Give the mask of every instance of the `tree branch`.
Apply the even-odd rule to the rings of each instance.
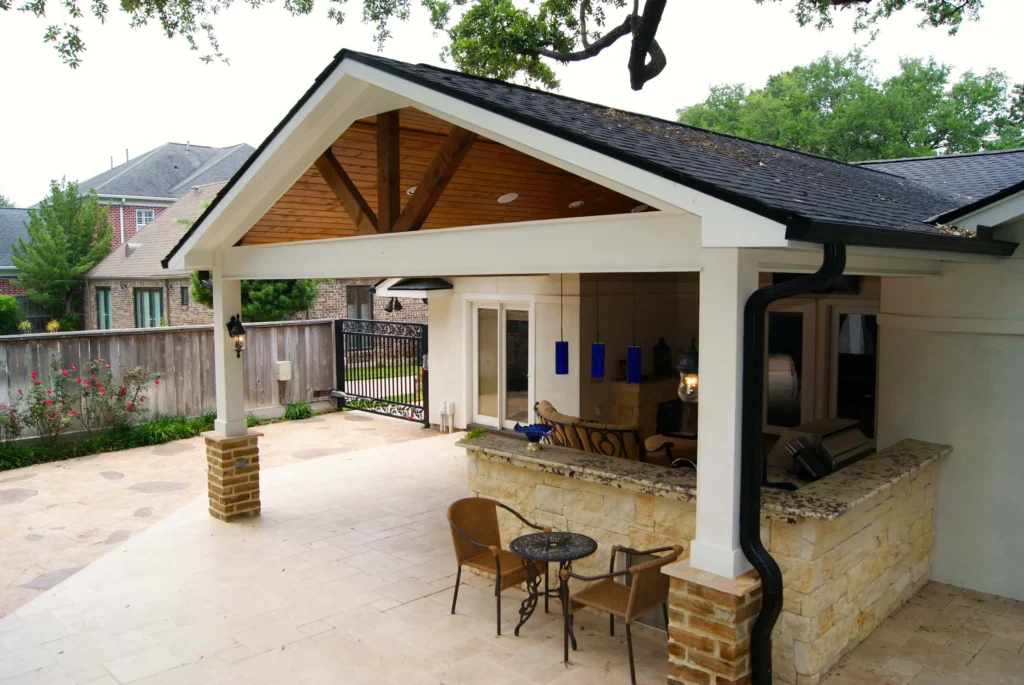
[[[630,82],[633,90],[641,90],[645,83],[659,75],[664,69],[667,64],[667,58],[655,38],[668,0],[646,0],[643,13],[633,31],[633,41],[629,61]],[[647,62],[647,54],[652,58]]]
[[[536,49],[536,54],[563,62],[582,61],[596,56],[605,49],[613,44],[621,38],[632,33],[632,17],[627,17],[622,23],[592,43],[584,43],[584,50],[572,52],[562,52],[541,47]]]

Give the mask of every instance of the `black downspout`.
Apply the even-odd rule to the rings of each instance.
[[[772,685],[771,634],[782,608],[782,578],[780,568],[762,544],[760,534],[761,489],[766,468],[762,448],[763,426],[766,327],[765,320],[768,306],[779,299],[815,292],[829,287],[842,275],[846,262],[846,245],[829,243],[824,245],[823,263],[817,272],[759,289],[748,298],[744,311],[742,428],[741,437],[740,541],[743,552],[760,577],[763,596],[761,610],[754,625],[751,637],[751,660],[753,685]]]

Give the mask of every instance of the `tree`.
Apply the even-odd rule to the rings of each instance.
[[[242,296],[242,320],[251,322],[277,321],[313,306],[319,294],[319,281],[314,279],[302,279],[300,280],[243,280],[241,284]],[[212,289],[201,281],[198,273],[193,272],[191,279],[191,291],[193,299],[207,307],[212,307]]]
[[[15,332],[19,324],[22,320],[22,312],[17,300],[14,296],[8,295],[0,295],[0,335],[7,334]]]
[[[111,229],[107,219],[106,209],[100,206],[95,191],[91,190],[85,195],[80,195],[77,183],[63,180],[51,182],[49,196],[40,202],[38,209],[29,209],[26,226],[29,242],[20,237],[12,247],[12,262],[20,271],[18,280],[32,300],[56,316],[69,316],[77,313],[81,295],[80,287],[86,273],[110,252]]]
[[[611,45],[627,37],[631,45],[627,64],[631,85],[636,91],[663,71],[668,59],[656,38],[668,0],[645,0],[642,10],[640,0],[531,0],[527,7],[512,0],[420,0],[429,13],[432,29],[447,32],[448,42],[441,55],[451,58],[461,71],[509,80],[517,77],[552,89],[558,86],[551,62],[566,63],[594,58]],[[792,6],[798,23],[823,29],[831,26],[836,11],[849,10],[855,14],[855,30],[874,30],[879,22],[910,6],[922,15],[921,26],[945,27],[954,35],[964,20],[976,20],[985,0],[752,0],[758,4],[785,3]],[[157,21],[168,37],[182,36],[192,50],[203,50],[202,61],[227,60],[220,48],[212,22],[213,17],[230,6],[232,0],[123,0],[117,5],[127,15],[133,28]],[[411,15],[412,0],[362,0],[362,22],[374,25],[377,45],[382,47],[391,34],[389,26],[394,20],[407,21]],[[86,47],[77,24],[48,24],[43,41],[53,44],[63,61],[73,68],[80,65]],[[293,16],[313,13],[315,0],[284,0],[284,6]],[[84,0],[62,0],[60,6],[72,21],[83,16]],[[24,0],[17,8],[47,18],[47,0]],[[340,24],[345,20],[344,0],[330,0],[326,17]],[[91,13],[103,22],[110,16],[108,3],[98,0],[88,5]],[[16,0],[0,0],[0,10],[11,10]],[[249,5],[259,7],[264,0],[250,0]]]
[[[751,90],[740,84],[715,86],[706,101],[678,110],[679,121],[686,124],[846,161],[968,152],[1024,146],[1024,85],[1012,85],[1004,73],[994,70],[981,74],[967,72],[951,83],[951,67],[931,59],[901,59],[899,73],[882,82],[874,74],[874,64],[856,51],[844,56],[827,55],[809,64],[772,76],[763,88]]]
[[[1,193],[0,194],[0,208],[14,208],[14,203]]]

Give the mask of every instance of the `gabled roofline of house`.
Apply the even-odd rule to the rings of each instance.
[[[932,217],[929,221],[936,223],[943,224],[952,222],[985,208],[1000,201],[1013,196],[1024,191],[1024,181],[1021,181],[1000,191],[971,203],[945,213]]]
[[[1013,254],[1019,244],[1013,242],[910,230],[900,230],[884,227],[837,220],[830,221],[795,218],[787,224],[786,239],[821,244],[834,243],[867,247],[898,248],[944,252],[954,252],[988,256],[1007,257]]]

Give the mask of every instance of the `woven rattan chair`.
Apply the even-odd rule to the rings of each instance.
[[[569,610],[570,618],[578,607],[589,607],[610,615],[610,634],[614,637],[614,623],[616,616],[625,622],[631,682],[636,683],[631,633],[631,623],[638,617],[661,604],[667,626],[668,618],[667,602],[670,578],[661,572],[662,567],[677,560],[684,549],[680,546],[669,546],[646,550],[637,550],[613,545],[609,573],[592,576],[584,576],[562,570],[562,582],[567,582],[569,578],[594,582],[578,592],[570,595]],[[615,560],[618,552],[626,553],[631,561],[633,556],[667,554],[620,571],[614,571]],[[630,577],[629,586],[615,581],[617,577]]]
[[[462,566],[468,566],[495,578],[495,594],[497,610],[497,634],[501,636],[501,609],[500,594],[502,590],[523,583],[527,580],[527,571],[522,558],[502,548],[498,523],[497,511],[499,507],[511,513],[528,526],[541,531],[550,532],[550,528],[540,526],[529,521],[512,508],[494,500],[478,497],[459,499],[449,507],[447,515],[451,530],[458,568],[451,613],[455,613],[461,576]],[[548,609],[547,591],[549,586],[547,563],[534,562],[538,572],[545,575],[545,613]]]

